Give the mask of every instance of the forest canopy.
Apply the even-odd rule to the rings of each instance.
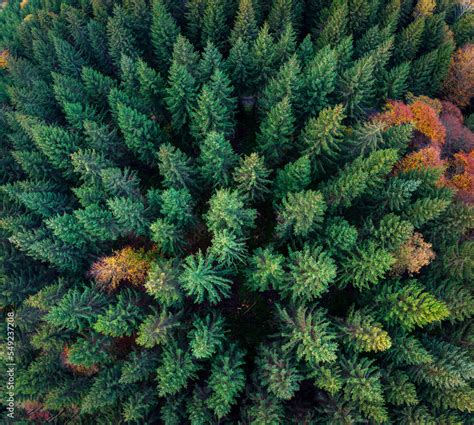
[[[474,114],[474,7],[462,0],[11,0],[0,8],[0,303],[3,316],[1,370],[14,363],[13,411],[6,392],[0,400],[6,423],[203,425],[208,424],[296,425],[311,424],[469,424],[474,411],[473,288]],[[14,362],[3,348],[13,346]]]

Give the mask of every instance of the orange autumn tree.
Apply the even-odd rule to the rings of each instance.
[[[438,147],[430,146],[419,150],[412,152],[408,154],[399,161],[397,165],[395,170],[399,172],[402,171],[421,170],[427,168],[435,168],[440,170],[440,174],[442,174],[446,167],[446,161],[442,160],[440,156],[440,151]]]
[[[8,65],[9,53],[9,51],[7,50],[2,50],[4,51],[0,51],[0,69],[6,69]]]
[[[461,108],[468,106],[472,97],[474,97],[474,44],[470,43],[458,49],[452,57],[447,78],[445,79],[444,86],[444,91],[446,98]]]
[[[438,104],[434,103],[432,99],[421,97],[412,97],[412,102],[408,104],[398,101],[389,100],[384,111],[375,115],[372,120],[381,122],[385,124],[389,127],[402,124],[412,124],[417,131],[425,136],[431,141],[440,144],[444,143],[446,134],[445,130],[439,118]]]
[[[416,232],[393,254],[396,260],[392,268],[392,272],[396,274],[400,274],[407,272],[411,275],[420,272],[421,268],[428,265],[435,257],[435,253],[432,249],[432,244],[425,242],[421,233]]]
[[[114,252],[114,254],[103,258],[93,264],[89,272],[99,286],[110,291],[115,290],[121,283],[127,283],[137,287],[144,284],[147,275],[150,268],[150,264],[152,259],[152,252],[142,249],[136,250],[129,246]]]
[[[469,153],[461,152],[456,153],[452,162],[453,166],[456,171],[454,175],[447,181],[447,185],[458,190],[458,197],[465,202],[470,203],[474,202],[474,150],[471,150]]]

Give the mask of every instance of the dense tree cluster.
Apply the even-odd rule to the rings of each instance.
[[[2,315],[15,311],[15,423],[126,424],[430,424],[468,424],[474,411],[473,314],[474,141],[470,102],[473,92],[473,11],[465,1],[449,0],[10,0],[0,11],[0,248],[1,256],[0,299]]]

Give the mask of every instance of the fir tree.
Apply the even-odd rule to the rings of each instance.
[[[189,332],[188,337],[190,344],[191,351],[194,357],[198,359],[203,359],[211,357],[218,349],[222,349],[225,336],[224,320],[221,316],[211,315],[206,315],[204,319],[196,318],[193,324],[193,329]]]
[[[338,105],[333,108],[328,108],[321,111],[317,118],[312,118],[308,120],[300,136],[300,143],[304,148],[304,152],[311,160],[315,165],[315,170],[320,174],[324,174],[325,169],[333,164],[337,160],[343,135],[344,127],[342,123],[345,117],[343,105]]]
[[[235,19],[234,26],[232,30],[230,40],[233,46],[236,47],[239,37],[243,43],[251,44],[256,39],[258,31],[256,18],[253,4],[253,0],[240,0],[237,14]]]
[[[245,379],[242,367],[244,363],[243,359],[244,353],[236,345],[232,344],[214,359],[212,363],[210,376],[208,380],[208,385],[211,391],[211,394],[207,401],[208,406],[218,418],[225,416],[230,410],[232,405],[235,404],[238,393],[243,390]]]
[[[146,348],[151,348],[157,345],[165,345],[166,347],[170,346],[170,341],[172,338],[172,334],[179,325],[178,321],[179,317],[178,314],[173,315],[173,314],[164,309],[159,314],[156,310],[153,315],[148,315],[139,327],[137,339],[137,344],[138,344]]]
[[[198,365],[194,364],[190,353],[178,347],[177,343],[171,343],[166,345],[162,356],[161,363],[157,370],[157,384],[159,396],[174,395],[183,388],[184,388],[189,380],[194,378],[198,369]]]
[[[323,363],[331,363],[335,361],[337,357],[336,353],[338,345],[334,342],[335,334],[329,329],[329,322],[325,320],[323,311],[318,309],[310,310],[301,306],[292,314],[280,306],[277,306],[277,312],[281,322],[283,342],[284,340],[283,350],[294,350],[298,359],[303,359],[311,365],[317,365]]]
[[[191,130],[193,135],[196,139],[203,139],[210,131],[220,132],[227,136],[233,134],[235,107],[235,98],[232,96],[233,88],[227,76],[217,68],[211,77],[210,81],[203,86],[196,100],[196,107],[192,114]]]
[[[283,198],[287,193],[294,192],[300,192],[306,189],[311,182],[311,162],[308,155],[303,155],[297,160],[287,164],[284,168],[277,170],[274,185],[274,193],[276,198],[279,199]]]
[[[227,298],[230,294],[231,281],[227,278],[223,276],[223,271],[212,264],[212,259],[198,250],[198,253],[187,257],[184,262],[183,269],[178,278],[180,284],[187,295],[194,297],[195,303],[201,303],[207,299],[212,305],[220,302],[223,298]]]
[[[276,231],[281,237],[285,236],[289,233],[297,237],[306,237],[319,226],[327,207],[322,195],[319,191],[308,190],[295,193],[288,193],[277,208],[278,224]]]
[[[373,243],[369,242],[364,246],[355,250],[354,254],[344,260],[342,264],[340,279],[343,284],[350,283],[357,288],[362,289],[369,287],[369,285],[374,285],[378,283],[390,269],[395,260],[389,251],[379,248]]]
[[[317,52],[309,61],[303,73],[303,85],[301,92],[304,99],[303,105],[303,109],[305,116],[313,117],[324,108],[327,107],[330,101],[329,96],[335,90],[337,58],[335,50],[325,47]]]
[[[237,157],[228,141],[224,137],[222,133],[212,132],[208,132],[200,147],[201,151],[199,159],[200,163],[199,170],[204,180],[210,185],[214,187],[227,186],[230,182],[232,170],[235,166],[237,162]]]
[[[251,200],[263,198],[269,191],[268,187],[270,183],[269,177],[270,171],[265,166],[263,158],[256,153],[251,153],[251,154],[240,159],[240,164],[234,169],[233,178],[234,181],[238,190],[247,195]]]
[[[270,248],[257,248],[249,260],[250,264],[247,270],[246,277],[246,283],[248,287],[256,291],[264,291],[272,288],[277,289],[283,287],[286,279],[286,273],[284,267],[285,258],[282,254],[276,253]]]
[[[186,68],[186,67],[173,61],[169,74],[168,81],[168,85],[165,90],[166,95],[165,98],[166,105],[168,110],[171,115],[173,128],[176,132],[180,132],[190,124],[192,109],[195,101],[197,89],[195,79]]]
[[[443,320],[448,317],[449,312],[445,304],[438,300],[430,294],[423,291],[423,288],[414,280],[409,280],[403,287],[396,283],[392,285],[384,287],[379,296],[381,301],[386,299],[386,312],[383,320],[390,324],[396,323],[408,330],[410,330],[417,326],[424,326],[435,321]]]
[[[180,290],[177,278],[178,273],[171,261],[164,260],[160,260],[152,264],[146,280],[145,287],[147,293],[156,299],[161,304],[165,307],[169,307],[181,304],[183,296]]]
[[[224,39],[227,37],[228,29],[226,19],[226,10],[227,2],[224,0],[208,0],[205,6],[202,23],[202,44],[205,45],[209,42],[213,42],[218,47],[223,47]]]
[[[282,350],[280,346],[263,347],[257,359],[259,372],[259,378],[263,385],[267,387],[269,392],[279,399],[286,400],[291,399],[299,388],[300,381],[304,378],[299,372],[292,356]]]
[[[331,257],[319,247],[312,247],[306,244],[301,251],[294,251],[290,253],[289,260],[289,281],[286,287],[282,287],[283,293],[289,293],[292,299],[297,300],[312,300],[320,297],[323,293],[327,292],[330,284],[335,280],[337,268],[335,263]]]
[[[211,232],[216,232],[220,230],[229,230],[239,235],[245,233],[246,230],[254,227],[254,222],[256,215],[256,209],[245,208],[244,199],[237,191],[231,191],[227,189],[219,189],[212,197],[209,202],[209,209],[204,217]]]
[[[284,97],[281,101],[271,108],[265,118],[264,118],[260,127],[260,131],[257,135],[257,146],[261,152],[270,163],[274,163],[290,149],[292,140],[291,136],[294,130],[294,118],[290,101],[288,97]]]
[[[139,159],[148,164],[152,164],[157,150],[157,146],[163,141],[164,137],[158,125],[137,111],[130,108],[122,104],[118,104],[118,123],[124,137],[125,143],[130,150],[137,155]]]
[[[179,29],[166,7],[165,1],[159,0],[154,0],[152,4],[152,10],[151,39],[157,62],[159,68],[163,73],[167,71],[170,65],[172,54],[174,44],[179,33]]]
[[[189,158],[180,150],[169,144],[162,144],[158,153],[158,166],[160,174],[163,179],[163,184],[165,187],[178,189],[183,188],[189,188],[193,186],[193,178],[195,174],[194,168],[192,166]]]

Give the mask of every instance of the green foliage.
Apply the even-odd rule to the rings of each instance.
[[[362,289],[367,288],[371,285],[377,284],[391,268],[395,261],[394,257],[385,249],[381,248],[377,248],[376,244],[371,241],[363,246],[355,249],[352,255],[344,259],[341,266],[343,271],[341,275],[341,281],[344,285],[350,283],[357,288]]]
[[[239,192],[226,189],[220,189],[213,195],[209,201],[209,208],[204,217],[207,223],[208,228],[212,233],[222,230],[228,230],[238,235],[243,234],[246,230],[254,227],[254,222],[256,215],[256,209],[245,208],[244,198]]]
[[[139,322],[142,317],[142,311],[135,303],[139,300],[135,300],[136,296],[129,290],[118,295],[116,304],[110,304],[105,312],[97,317],[97,321],[93,326],[94,330],[105,335],[114,337],[125,336],[130,336],[138,326]]]
[[[183,296],[180,290],[177,278],[177,272],[173,266],[172,262],[162,260],[153,263],[147,277],[145,288],[148,294],[155,298],[157,301],[165,307],[170,307],[177,304],[181,304]]]
[[[449,316],[449,311],[446,305],[429,293],[424,291],[423,287],[415,280],[408,280],[403,287],[399,282],[383,287],[378,297],[378,301],[384,303],[386,312],[383,318],[390,324],[400,324],[404,329],[410,330],[416,327],[421,327],[433,322],[445,319]]]
[[[138,344],[146,348],[151,348],[155,346],[168,343],[171,338],[171,334],[175,328],[179,327],[178,316],[179,315],[170,313],[164,309],[159,313],[155,311],[153,315],[148,315],[139,328],[137,339]]]
[[[325,312],[320,309],[308,309],[300,305],[295,312],[291,312],[277,305],[277,311],[281,324],[282,329],[281,333],[284,343],[283,350],[288,350],[295,351],[298,359],[304,360],[311,365],[317,365],[323,363],[331,363],[336,361],[338,344],[335,342],[336,336],[330,328],[330,324],[325,318]]]
[[[233,88],[229,79],[226,74],[219,69],[216,69],[208,82],[204,84],[196,99],[196,106],[191,115],[191,131],[194,137],[200,140],[205,138],[208,133],[213,132],[223,133],[226,137],[233,133],[234,125],[234,117],[236,104],[235,99],[232,94]]]
[[[157,147],[163,140],[163,135],[157,124],[139,112],[122,104],[118,104],[118,123],[124,137],[125,144],[142,162],[149,164],[154,164]]]
[[[253,254],[249,261],[250,263],[246,271],[246,281],[249,288],[256,291],[264,291],[273,288],[279,288],[283,286],[285,279],[285,274],[284,265],[285,259],[283,255],[276,253],[270,248],[257,248]]]
[[[303,250],[291,252],[289,258],[289,277],[287,285],[281,289],[286,293],[290,293],[292,299],[302,302],[311,301],[319,297],[329,289],[329,285],[335,280],[337,268],[335,263],[331,257],[319,247],[312,247],[305,245]]]
[[[190,353],[182,349],[175,343],[170,343],[165,346],[161,359],[160,364],[156,372],[157,376],[157,383],[158,393],[160,397],[177,394],[176,393],[186,386],[189,380],[195,378],[198,367],[193,361]]]
[[[252,200],[261,199],[269,192],[268,185],[272,182],[268,178],[270,174],[270,170],[267,169],[264,163],[264,159],[256,153],[251,153],[251,154],[240,159],[240,164],[234,169],[233,178],[238,190],[248,196]]]
[[[213,304],[219,303],[222,299],[230,296],[231,281],[227,278],[223,276],[223,272],[220,268],[213,265],[213,259],[199,251],[198,253],[185,258],[184,262],[183,269],[178,278],[180,284],[187,295],[193,297],[195,303],[201,303],[206,300]]]
[[[210,390],[211,394],[207,401],[208,406],[218,418],[225,416],[230,410],[232,405],[236,403],[236,396],[243,390],[245,381],[244,373],[242,367],[244,363],[244,352],[238,348],[235,344],[231,344],[228,348],[214,358],[211,367],[211,373],[207,382]]]
[[[231,267],[235,266],[239,263],[243,263],[245,261],[247,254],[247,250],[245,244],[245,240],[225,228],[214,233],[211,245],[209,249],[209,255],[213,258],[220,264],[225,267]]]
[[[287,164],[284,168],[277,170],[274,185],[274,191],[276,199],[281,199],[288,193],[300,192],[306,189],[311,182],[311,162],[308,155],[303,155],[297,160]]]
[[[179,33],[179,30],[173,18],[167,10],[165,2],[161,0],[153,0],[151,14],[152,19],[151,28],[151,39],[157,63],[163,73],[168,69],[171,59],[173,46]]]
[[[265,157],[268,162],[273,164],[279,161],[281,157],[287,153],[291,145],[292,135],[294,131],[294,118],[290,102],[288,97],[284,97],[281,101],[274,105],[263,120],[260,127],[260,131],[257,135],[257,145],[259,150]]]
[[[102,294],[95,291],[89,287],[85,287],[82,291],[79,289],[72,289],[67,292],[57,305],[52,308],[46,317],[46,320],[53,325],[67,329],[81,331],[90,327],[97,319],[102,312],[107,303],[106,297]]]
[[[193,323],[193,329],[188,334],[189,343],[193,356],[198,359],[204,359],[212,357],[218,349],[222,348],[225,337],[224,319],[221,316],[208,314],[203,318],[196,318]]]
[[[287,400],[292,398],[299,387],[300,382],[303,378],[296,368],[295,362],[290,355],[277,346],[270,346],[268,347],[262,347],[261,352],[257,358],[257,363],[259,379],[262,385],[268,388],[269,392],[279,399]]]
[[[232,171],[237,162],[237,156],[234,152],[231,145],[224,137],[222,133],[209,132],[201,144],[199,149],[201,150],[199,159],[200,163],[199,170],[204,180],[211,186],[216,187],[227,186],[230,182]]]
[[[14,0],[1,4],[0,25],[0,302],[6,337],[15,316],[15,419],[18,423],[253,424],[471,424],[473,405],[472,321],[473,313],[473,215],[468,191],[469,165],[468,154],[473,119],[468,105],[461,110],[445,100],[468,94],[467,55],[459,76],[452,53],[472,41],[472,13],[466,2],[419,0],[188,0],[60,1]],[[428,147],[443,163],[424,159],[413,168],[406,156]],[[443,144],[429,138],[436,123],[438,132]],[[411,108],[415,101],[427,104],[426,110]]]
[[[280,236],[285,236],[290,233],[297,237],[306,237],[313,231],[318,228],[323,220],[323,216],[327,207],[322,195],[319,191],[308,190],[295,193],[288,193],[277,208],[278,221],[277,232]]]
[[[303,147],[305,155],[308,155],[315,167],[316,171],[320,174],[324,174],[327,167],[333,165],[338,158],[343,135],[344,127],[342,123],[345,117],[343,105],[338,105],[333,108],[328,108],[321,111],[317,118],[312,118],[308,120],[305,127],[300,136],[300,142]]]

